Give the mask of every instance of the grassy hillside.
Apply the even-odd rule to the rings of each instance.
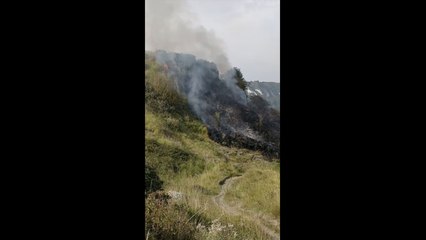
[[[162,182],[162,190],[149,194],[146,203],[146,214],[145,239],[271,239],[262,225],[279,232],[279,228],[270,222],[279,222],[280,209],[279,204],[279,178],[280,166],[278,162],[266,161],[261,153],[243,149],[231,148],[222,146],[208,138],[207,129],[189,110],[187,102],[174,90],[173,85],[163,72],[162,67],[157,65],[147,54],[145,60],[145,143],[145,164],[156,173]],[[222,190],[224,194],[224,200],[230,210],[235,211],[235,216],[230,211],[226,211],[215,200],[221,191],[225,179],[233,176],[239,176],[226,191]],[[160,194],[169,191],[178,192],[176,198],[164,200],[165,196]],[[145,183],[147,189],[153,185],[152,180]],[[255,223],[260,219],[263,223]]]

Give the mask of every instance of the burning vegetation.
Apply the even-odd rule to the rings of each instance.
[[[207,127],[210,138],[217,142],[227,146],[241,147],[253,150],[259,150],[269,157],[280,158],[280,113],[269,106],[269,103],[259,96],[248,96],[246,92],[247,84],[241,72],[238,68],[232,68],[221,76],[215,64],[204,60],[196,59],[194,55],[173,53],[162,51],[157,51],[151,54],[159,66],[162,66],[165,75],[173,81],[172,84],[178,93],[186,98],[192,111]]]

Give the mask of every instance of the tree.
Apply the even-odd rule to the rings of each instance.
[[[243,76],[240,69],[235,67],[234,69],[235,71],[235,78],[237,82],[236,85],[245,92],[247,89],[247,85],[248,85]]]

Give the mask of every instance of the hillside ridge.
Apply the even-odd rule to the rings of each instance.
[[[279,111],[275,110],[261,95],[249,95],[242,89],[237,84],[235,68],[230,70],[224,74],[220,74],[215,64],[202,59],[198,59],[194,56],[189,54],[176,53],[159,50],[151,54],[155,59],[156,63],[160,65],[163,71],[173,82],[174,87],[180,94],[186,98],[191,109],[202,121],[207,126],[210,137],[217,142],[227,146],[245,147],[249,149],[262,151],[266,156],[279,158],[280,154],[280,116]]]

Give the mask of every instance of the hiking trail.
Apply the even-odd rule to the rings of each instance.
[[[220,207],[226,214],[233,215],[237,215],[241,216],[246,219],[253,222],[262,229],[263,232],[268,235],[271,239],[276,240],[280,240],[279,227],[279,221],[272,219],[268,217],[263,214],[248,210],[243,209],[239,206],[231,206],[224,201],[224,197],[229,188],[234,184],[236,180],[243,176],[232,176],[234,177],[229,177],[225,179],[221,187],[220,193],[212,198],[216,205]],[[272,225],[278,229],[278,233],[271,228],[264,223],[268,223],[268,225]]]

